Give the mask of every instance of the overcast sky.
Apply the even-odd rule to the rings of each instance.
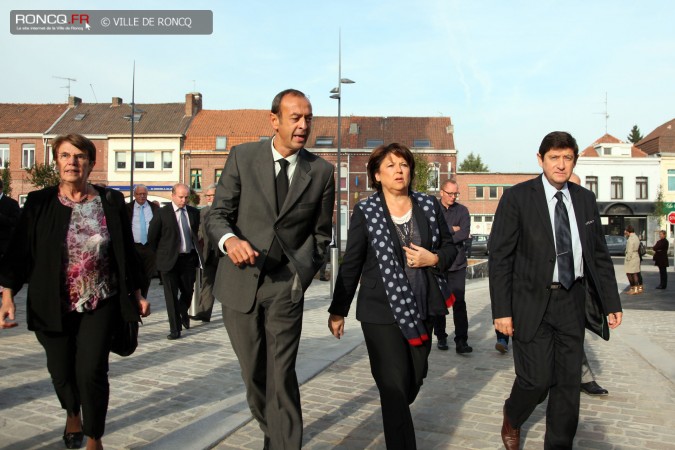
[[[460,161],[470,152],[478,153],[493,172],[538,172],[535,154],[543,136],[554,129],[570,131],[583,149],[605,133],[605,98],[607,94],[608,132],[623,141],[636,123],[644,135],[675,116],[675,9],[668,1],[606,1],[352,0],[313,2],[253,1],[60,1],[2,0],[4,20],[0,20],[0,46],[3,63],[0,102],[55,103],[66,102],[65,82],[53,76],[76,78],[71,91],[86,102],[108,102],[114,95],[130,102],[132,66],[136,60],[136,103],[183,102],[185,93],[195,90],[204,94],[204,109],[267,109],[275,93],[290,86],[304,91],[312,100],[315,115],[337,115],[337,103],[328,96],[338,79],[338,30],[342,28],[342,75],[357,82],[343,87],[342,115],[405,116],[450,116],[455,127],[455,142]],[[30,36],[9,34],[10,10],[53,9],[200,9],[213,10],[214,34],[203,36]]]

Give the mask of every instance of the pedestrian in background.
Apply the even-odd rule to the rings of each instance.
[[[659,230],[659,239],[653,247],[654,254],[653,258],[655,265],[659,268],[660,282],[656,289],[667,289],[667,267],[669,267],[668,254],[669,243],[666,237],[666,230]]]
[[[639,239],[636,235],[633,226],[629,224],[626,227],[624,233],[627,239],[626,243],[624,267],[630,286],[627,292],[628,295],[636,295],[641,293],[639,286],[639,280],[638,273],[641,271],[640,266],[640,262],[639,249],[640,243]]]

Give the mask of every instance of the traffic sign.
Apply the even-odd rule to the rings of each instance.
[[[675,224],[675,212],[670,212],[668,215],[668,220],[670,224]]]

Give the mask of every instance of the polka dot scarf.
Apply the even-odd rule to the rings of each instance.
[[[376,193],[356,205],[363,213],[367,222],[370,241],[375,250],[385,290],[393,315],[403,334],[411,345],[420,346],[429,339],[425,326],[421,318],[416,299],[394,248],[394,243],[399,241],[396,236],[391,236],[386,219],[386,215],[380,193]],[[436,216],[436,204],[431,196],[416,192],[411,192],[412,200],[424,211],[432,236],[432,251],[439,247],[441,238]],[[445,276],[435,275],[440,290],[446,300],[446,305],[450,301],[451,293]]]

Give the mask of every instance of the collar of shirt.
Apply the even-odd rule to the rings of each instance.
[[[289,186],[292,181],[294,172],[297,165],[298,156],[298,152],[295,153],[285,158],[275,149],[274,144],[274,138],[272,138],[271,143],[271,149],[274,162],[275,172],[275,176],[279,173],[280,169],[280,165],[276,162],[281,159],[285,159],[289,164],[287,171],[289,182]]]
[[[4,195],[4,193],[0,192],[0,199],[2,199]]]

